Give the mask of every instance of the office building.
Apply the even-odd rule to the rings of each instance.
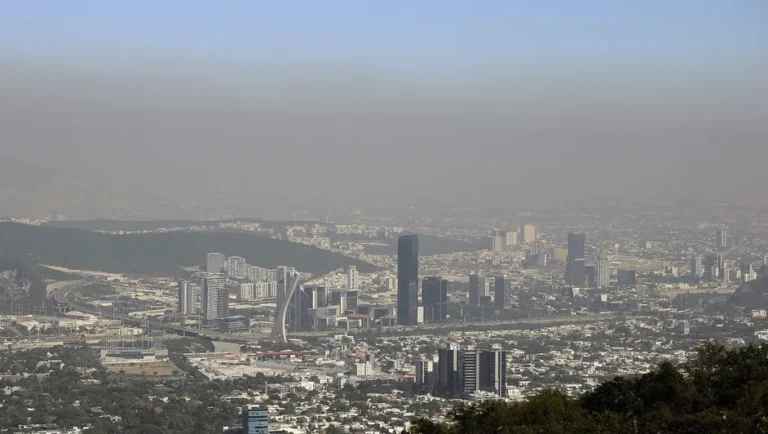
[[[228,292],[225,286],[225,276],[209,274],[203,280],[201,307],[203,321],[209,322],[222,319],[228,317]]]
[[[536,240],[536,229],[534,225],[529,224],[525,224],[521,226],[520,233],[520,244],[526,245]]]
[[[469,306],[479,306],[481,297],[483,295],[485,295],[481,293],[481,276],[474,272],[469,275]]]
[[[435,323],[440,323],[446,320],[447,316],[447,308],[446,310],[448,281],[440,278],[441,277],[425,277],[422,283],[422,302],[424,310],[425,322],[430,324]]]
[[[492,245],[491,247],[493,252],[501,252],[505,251],[506,245],[506,233],[502,231],[494,231],[492,235]]]
[[[416,374],[414,380],[416,384],[421,385],[430,385],[435,384],[436,377],[435,362],[430,360],[420,360],[416,362]]]
[[[419,262],[418,249],[418,237],[414,234],[401,236],[398,240],[398,282],[397,305],[397,315],[398,325],[416,325],[418,318],[418,286],[419,282],[418,273]]]
[[[690,267],[692,276],[697,279],[702,277],[704,272],[703,261],[703,257],[699,256],[695,256],[691,258],[691,263]]]
[[[269,434],[269,411],[264,407],[253,405],[247,405],[242,408],[242,422],[244,434]]]
[[[572,286],[583,286],[585,283],[585,233],[568,233],[568,239],[565,278],[566,283]]]
[[[472,394],[481,390],[491,392],[501,397],[507,396],[507,354],[500,347],[495,345],[491,350],[479,350],[471,346],[461,350],[455,344],[447,349],[439,349],[438,354],[436,385],[435,391],[442,396],[455,396],[461,393],[467,393]],[[424,379],[429,365],[425,363],[420,371],[417,364],[417,381],[426,381],[418,378],[420,372]]]
[[[347,289],[358,289],[358,272],[355,266],[349,266],[347,273]]]
[[[494,347],[491,351],[482,351],[480,357],[480,389],[492,392],[501,397],[507,397],[507,353],[498,347]]]
[[[516,231],[507,231],[506,234],[506,246],[507,248],[511,247],[519,245],[518,244],[518,235]]]
[[[347,291],[343,290],[335,289],[330,291],[328,299],[329,306],[338,306],[340,314],[344,314],[349,309],[347,305]]]
[[[716,246],[718,249],[722,249],[727,248],[728,244],[727,234],[727,230],[725,229],[721,229],[716,231]]]
[[[453,345],[446,349],[442,349],[438,350],[438,374],[437,389],[439,393],[445,396],[453,396],[459,394],[461,389],[459,366],[459,351],[458,346]]]
[[[358,309],[359,291],[355,290],[345,290],[346,306],[346,310],[349,311],[354,312]]]
[[[226,256],[221,253],[207,253],[206,272],[210,274],[218,274],[224,271],[226,264]]]
[[[461,390],[465,393],[474,393],[480,390],[480,351],[473,347],[468,347],[468,348],[460,352],[460,364],[459,368],[461,372]]]
[[[195,283],[184,281],[178,281],[178,312],[184,315],[195,314],[197,311],[197,300],[199,291],[199,287]]]
[[[567,259],[567,249],[554,247],[556,248],[551,248],[551,255],[552,261],[560,263],[565,263]]]
[[[596,279],[595,286],[600,289],[609,287],[610,277],[610,266],[608,258],[598,253],[597,262],[596,275]]]
[[[508,290],[509,280],[508,276],[504,275],[505,276],[496,276],[494,280],[494,304],[495,308],[500,310],[505,308],[509,305],[508,296]]]
[[[244,258],[237,256],[232,256],[227,259],[226,264],[227,272],[227,276],[231,278],[239,279],[243,279],[247,277],[246,263]]]

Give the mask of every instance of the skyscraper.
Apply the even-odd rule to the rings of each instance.
[[[567,284],[574,286],[583,286],[585,283],[585,233],[569,233],[567,250],[565,280]]]
[[[721,229],[716,231],[716,247],[719,248],[727,248],[728,243],[727,238],[727,230],[725,229]]]
[[[480,355],[480,389],[492,391],[501,397],[507,396],[507,371],[507,361],[506,352],[500,349],[500,347],[496,347],[489,351],[482,351]]]
[[[401,236],[398,240],[398,284],[397,307],[397,321],[399,325],[416,325],[418,320],[418,269],[419,265],[418,246],[418,237],[414,234]]]
[[[355,266],[349,266],[347,273],[347,289],[358,289],[358,272]]]
[[[480,351],[473,347],[468,347],[468,348],[460,352],[460,364],[459,368],[461,373],[461,390],[466,393],[474,393],[480,389]]]
[[[247,405],[242,408],[242,422],[244,434],[269,434],[269,411],[263,407],[252,405]]]
[[[610,278],[610,266],[608,258],[598,253],[597,263],[596,278],[596,288],[605,288],[609,286]]]
[[[424,307],[424,315],[426,323],[439,323],[445,321],[447,314],[446,310],[447,292],[448,281],[437,277],[432,276],[425,277],[422,283],[422,303]]]
[[[439,392],[445,395],[457,395],[460,391],[459,353],[458,347],[454,345],[446,349],[440,349],[438,352],[438,388]]]
[[[226,262],[226,256],[221,253],[207,253],[206,272],[210,274],[217,274],[222,272],[225,266]]]
[[[534,225],[529,224],[525,224],[521,226],[520,232],[521,244],[525,245],[530,243],[536,239],[536,229]]]
[[[506,300],[507,294],[508,282],[508,278],[505,274],[504,276],[496,276],[494,282],[494,305],[496,309],[504,309],[507,304]]]
[[[203,280],[201,308],[202,312],[202,319],[205,321],[210,321],[222,319],[228,317],[228,293],[225,287],[225,278],[220,275],[207,275]]]
[[[506,234],[506,245],[508,248],[514,246],[518,245],[518,235],[516,231],[507,231]]]
[[[690,268],[691,270],[691,275],[695,278],[700,278],[704,274],[703,261],[703,257],[699,256],[695,256],[691,258],[691,264]]]
[[[505,251],[506,245],[506,233],[503,231],[494,231],[492,235],[492,251],[497,252],[501,252]]]
[[[198,286],[194,283],[185,281],[178,281],[178,312],[185,315],[194,314],[197,309]]]
[[[480,304],[481,289],[480,286],[480,276],[476,273],[472,272],[469,276],[469,306],[479,306]]]

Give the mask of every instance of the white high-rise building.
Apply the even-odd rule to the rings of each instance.
[[[246,276],[246,263],[244,258],[237,256],[232,256],[227,259],[227,274],[229,278],[244,279]]]
[[[525,245],[533,242],[536,238],[536,229],[534,225],[529,224],[525,224],[521,226],[520,232],[521,244]]]
[[[506,247],[506,233],[502,231],[494,231],[492,238],[492,252],[501,252],[505,251]]]
[[[255,289],[254,283],[240,283],[240,298],[243,300],[251,300],[255,298],[254,287]]]
[[[197,284],[185,281],[178,281],[178,312],[185,315],[194,314],[197,310],[197,300],[199,289]]]
[[[228,314],[228,293],[225,284],[226,278],[221,275],[215,275],[209,274],[203,280],[201,307],[202,319],[208,321],[226,318]]]
[[[516,231],[507,231],[506,234],[506,245],[507,247],[516,246],[518,245],[518,235]]]
[[[206,268],[206,272],[210,274],[217,274],[222,272],[225,267],[226,263],[226,256],[221,253],[208,253],[207,256]]]
[[[725,229],[721,229],[716,232],[716,247],[719,248],[727,248],[728,244],[727,235],[727,230]]]
[[[600,255],[599,254],[597,259],[596,280],[596,288],[605,288],[609,286],[610,276],[610,266],[608,258]]]
[[[347,289],[358,289],[359,282],[358,279],[359,276],[357,271],[356,266],[349,266],[347,273]]]

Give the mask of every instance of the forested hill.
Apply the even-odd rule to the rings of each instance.
[[[698,355],[685,364],[678,366],[665,362],[649,373],[634,377],[618,377],[577,398],[572,398],[554,390],[546,390],[517,403],[491,402],[456,407],[449,415],[450,423],[436,423],[426,419],[415,420],[409,434],[525,433],[555,434],[630,433],[645,434],[768,433],[768,345],[729,349],[709,342],[700,348]]]
[[[248,263],[267,268],[273,268],[279,265],[291,265],[304,272],[323,273],[355,264],[361,272],[375,271],[377,267],[368,263],[309,246],[247,233],[207,232],[181,232],[117,235],[75,229],[35,226],[0,221],[0,255],[28,257],[39,263],[69,268],[144,275],[169,276],[180,276],[184,274],[182,267],[204,264],[207,252],[217,252],[244,257]]]

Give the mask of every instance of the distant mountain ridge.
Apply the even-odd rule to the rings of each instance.
[[[162,233],[116,235],[79,229],[27,225],[18,223],[2,222],[0,226],[0,255],[13,255],[27,257],[40,263],[74,269],[95,270],[116,273],[178,277],[186,274],[181,267],[203,264],[208,252],[220,252],[228,255],[244,257],[248,263],[267,268],[274,268],[279,265],[291,265],[304,272],[320,274],[355,264],[361,272],[371,272],[380,269],[374,265],[338,254],[313,247],[244,232],[186,232],[182,231]]]
[[[149,231],[176,228],[186,228],[199,227],[216,228],[222,223],[244,222],[259,223],[264,227],[271,228],[277,228],[294,225],[314,224],[332,226],[331,224],[321,222],[301,221],[275,221],[252,218],[239,218],[241,219],[213,220],[161,220],[131,221],[104,219],[64,221],[50,221],[45,226],[54,227],[109,232],[130,232]],[[468,252],[488,248],[490,241],[486,239],[472,242],[432,235],[419,234],[420,248],[420,255],[431,255],[458,252]],[[378,238],[386,245],[376,246],[366,246],[366,253],[395,255],[397,251],[397,242],[396,238]],[[351,236],[342,236],[343,239],[355,239]]]

